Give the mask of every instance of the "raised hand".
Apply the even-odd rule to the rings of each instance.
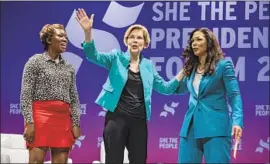
[[[87,15],[84,9],[80,8],[76,11],[77,18],[76,16],[75,18],[81,26],[85,32],[88,31],[90,31],[93,25],[94,14],[91,14],[90,19]]]

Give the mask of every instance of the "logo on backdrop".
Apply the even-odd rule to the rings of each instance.
[[[103,141],[103,137],[97,137],[97,147],[98,149],[101,145]]]
[[[73,150],[76,146],[79,148],[81,148],[82,144],[83,139],[84,140],[86,136],[84,135],[85,136],[80,136],[76,141],[74,145],[72,147]]]
[[[141,3],[140,5],[128,8],[121,5],[116,2],[112,1],[109,6],[102,20],[106,24],[114,28],[123,28],[128,26],[136,22],[139,15],[144,4],[145,3]],[[116,37],[112,34],[106,31],[97,29],[92,29],[93,37],[97,50],[101,52],[108,52],[114,49],[120,49],[120,44]],[[74,10],[70,18],[68,24],[67,22],[66,30],[70,43],[77,48],[82,49],[81,43],[84,41],[84,32],[75,18],[76,16],[76,11]],[[66,59],[69,63],[73,65],[77,73],[82,63],[83,59],[76,54],[70,52],[66,52],[62,54],[64,59]],[[121,19],[121,21],[117,20]],[[106,40],[106,42],[103,41]]]
[[[87,104],[80,104],[80,108],[81,112],[82,115],[86,115],[87,113]]]
[[[242,139],[241,140],[240,138],[239,143],[237,146],[237,150],[242,150],[242,144],[243,146]],[[235,138],[234,140],[233,138],[232,143],[231,150],[233,151],[234,150],[234,146],[236,142]]]
[[[269,117],[270,110],[269,109],[269,105],[255,105],[255,116],[264,117],[265,116]]]
[[[177,138],[171,137],[161,137],[163,138],[159,138],[159,149],[178,149],[178,138],[176,137]]]
[[[166,104],[164,104],[163,110],[160,114],[160,117],[165,117],[165,119],[168,115],[169,112],[172,116],[175,114],[175,108],[177,108],[179,104],[178,102],[171,102],[170,106],[168,106],[166,102]]]
[[[260,138],[259,145],[256,149],[255,152],[262,153],[264,152],[262,151],[268,151],[269,153],[269,146],[270,138],[269,136],[266,142],[264,142],[262,138],[261,140]]]
[[[102,117],[106,117],[105,116],[107,112],[107,109],[103,108],[102,107],[102,111],[99,112],[98,116]]]
[[[10,103],[10,107],[9,114],[12,115],[20,115],[21,114],[21,110],[20,103]]]

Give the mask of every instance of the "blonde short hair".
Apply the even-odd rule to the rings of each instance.
[[[39,34],[40,35],[40,39],[44,47],[44,50],[48,50],[49,45],[48,40],[51,40],[52,37],[55,33],[55,29],[60,29],[65,31],[64,26],[61,24],[48,24],[44,25]]]
[[[125,45],[127,46],[127,41],[129,36],[132,31],[136,29],[141,30],[143,31],[143,35],[145,43],[146,43],[146,47],[148,47],[150,43],[150,36],[148,31],[146,27],[142,25],[138,24],[133,24],[135,25],[131,25],[126,31],[124,36],[124,40],[123,40]]]

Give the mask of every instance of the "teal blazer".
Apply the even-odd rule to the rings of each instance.
[[[109,74],[107,79],[98,97],[95,102],[106,109],[112,112],[116,109],[119,100],[123,89],[127,81],[128,77],[128,68],[130,61],[130,56],[129,52],[123,52],[119,50],[113,50],[108,53],[102,53],[97,51],[93,39],[90,43],[84,42],[82,45],[88,61],[94,63],[103,67],[109,70]],[[144,90],[144,101],[145,103],[147,120],[150,120],[151,114],[151,97],[153,89],[158,92],[164,94],[172,94],[177,90],[175,89],[179,86],[179,82],[174,78],[167,82],[158,74],[151,60],[145,58],[141,55],[140,59],[139,68]]]
[[[188,92],[190,93],[189,104],[183,123],[180,134],[181,137],[187,137],[188,129],[193,116],[194,134],[195,138],[200,138],[220,136],[231,136],[232,125],[237,125],[243,128],[243,118],[242,101],[237,80],[235,76],[235,72],[232,64],[229,60],[221,59],[216,65],[216,69],[214,74],[205,76],[202,77],[199,87],[199,91],[198,96],[195,92],[193,85],[193,81],[195,73],[194,69],[190,77],[185,77],[181,82],[179,86],[176,91],[177,94],[183,94]],[[230,104],[232,111],[231,117],[230,118],[229,105]]]

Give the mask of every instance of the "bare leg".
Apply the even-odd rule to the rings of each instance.
[[[29,163],[43,163],[44,161],[45,156],[48,149],[49,148],[43,147],[38,147],[40,148],[33,147],[35,148],[30,148],[29,151]]]
[[[52,163],[67,163],[68,159],[69,152],[69,148],[51,148],[51,153]]]

